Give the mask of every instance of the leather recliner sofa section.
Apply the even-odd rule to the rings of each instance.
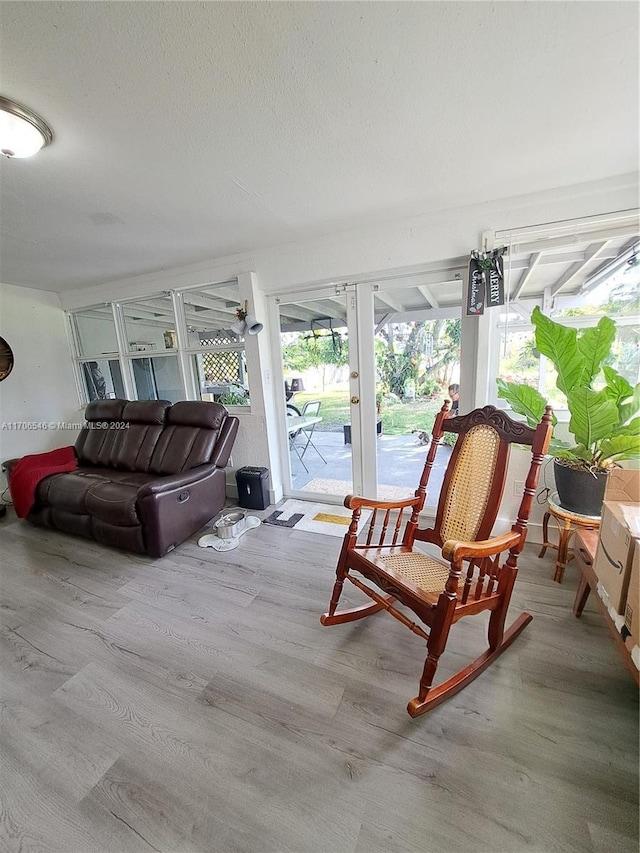
[[[164,555],[199,529],[225,505],[225,470],[238,429],[238,419],[229,415],[224,407],[216,403],[151,401],[100,400],[89,403],[85,415],[87,424],[74,444],[79,466],[75,471],[45,477],[36,487],[36,501],[27,518],[35,524],[91,538],[103,544],[156,557]]]

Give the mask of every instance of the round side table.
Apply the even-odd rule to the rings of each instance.
[[[558,552],[553,581],[562,583],[565,568],[567,564],[573,557],[573,552],[569,547],[571,540],[577,529],[597,530],[600,526],[600,516],[589,516],[573,512],[559,506],[557,492],[548,499],[548,507],[543,519],[543,545],[538,557],[542,558],[546,552],[547,548],[552,548]],[[548,530],[550,517],[553,517],[558,527],[559,539],[557,545],[549,541],[549,534]]]

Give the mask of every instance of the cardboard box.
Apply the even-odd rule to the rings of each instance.
[[[607,480],[604,499],[606,501],[619,502],[635,504],[640,503],[640,471],[620,468],[616,468],[611,471]]]
[[[633,556],[625,609],[625,627],[628,632],[628,636],[625,641],[629,647],[640,646],[640,542],[636,540]]]
[[[636,503],[621,503],[605,500],[602,513],[599,540],[594,565],[594,571],[606,593],[607,603],[617,614],[624,614],[635,548],[637,540],[630,532],[626,516],[630,517],[640,514],[640,509]]]

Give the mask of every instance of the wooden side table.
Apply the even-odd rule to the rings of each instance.
[[[600,516],[588,516],[573,512],[564,508],[559,505],[557,494],[553,494],[548,500],[548,507],[543,519],[543,544],[538,557],[542,558],[545,554],[548,547],[558,551],[553,580],[558,583],[562,583],[565,568],[567,564],[574,557],[573,552],[570,548],[570,543],[577,529],[592,530],[598,530],[600,526]],[[552,516],[557,525],[559,537],[557,546],[549,540],[549,520]]]

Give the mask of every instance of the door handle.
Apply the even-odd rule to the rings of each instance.
[[[355,405],[359,403],[359,397],[355,396],[352,396],[350,402]]]

